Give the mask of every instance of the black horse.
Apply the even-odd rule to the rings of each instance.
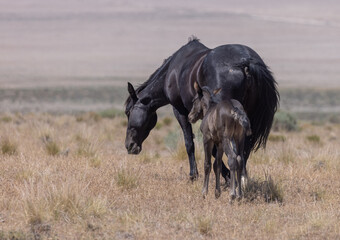
[[[206,86],[212,89],[222,88],[218,96],[220,100],[233,98],[241,102],[250,120],[252,129],[252,135],[246,138],[244,152],[245,163],[251,151],[265,146],[279,101],[279,96],[273,76],[259,55],[253,50],[246,46],[234,44],[220,46],[211,50],[194,38],[172,55],[151,75],[149,79],[135,90],[132,85],[128,82],[128,91],[130,95],[127,99],[125,112],[128,118],[128,123],[125,143],[128,154],[139,154],[142,149],[142,144],[156,124],[157,120],[156,110],[164,105],[171,104],[175,115],[182,129],[190,165],[190,179],[197,179],[198,173],[194,153],[194,147],[192,127],[188,120],[188,116],[193,104],[193,99],[196,93],[193,83],[197,82],[201,87]],[[228,169],[222,163],[222,175],[225,179],[230,174]]]

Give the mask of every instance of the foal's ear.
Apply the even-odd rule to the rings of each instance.
[[[223,88],[218,88],[220,89],[215,89],[213,92],[214,95],[216,95],[221,92],[221,89]]]
[[[135,90],[133,86],[129,81],[128,83],[128,91],[132,100],[135,102],[138,100]]]
[[[196,80],[194,83],[194,88],[199,95],[202,95],[202,90],[198,84],[198,83]]]

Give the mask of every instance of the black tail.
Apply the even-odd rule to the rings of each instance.
[[[253,101],[256,99],[256,104],[250,112],[246,110],[251,123],[252,131],[252,135],[250,141],[250,145],[251,149],[258,150],[261,146],[264,147],[266,146],[266,142],[273,122],[274,115],[276,111],[279,104],[279,99],[280,97],[277,88],[277,84],[271,72],[266,65],[262,61],[251,59],[249,62],[248,74],[248,79],[251,83],[248,89],[248,93],[252,95],[248,100]]]

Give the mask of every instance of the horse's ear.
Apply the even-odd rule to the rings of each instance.
[[[218,88],[220,89],[215,89],[213,92],[214,95],[216,95],[221,92],[221,89],[223,88]]]
[[[138,100],[135,90],[133,86],[129,81],[128,83],[128,91],[132,100],[135,102]]]

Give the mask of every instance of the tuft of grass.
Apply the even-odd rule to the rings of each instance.
[[[284,142],[286,141],[286,137],[282,135],[269,135],[268,140],[272,142]]]
[[[10,155],[14,155],[17,151],[17,145],[9,140],[10,139],[6,139],[1,142],[1,150],[2,154]]]
[[[277,156],[277,159],[278,161],[287,165],[291,163],[295,162],[295,156],[293,152],[290,148],[283,147]]]
[[[203,235],[210,235],[212,232],[213,222],[211,218],[209,217],[198,217],[196,220],[196,226],[199,232]]]
[[[90,112],[89,115],[89,119],[91,119],[95,121],[95,122],[99,122],[102,118],[103,117],[99,114],[95,112]]]
[[[89,162],[91,167],[95,168],[99,168],[101,166],[101,162],[102,162],[100,158],[97,156],[93,156],[95,157],[90,158]]]
[[[20,171],[19,171],[16,176],[16,179],[19,181],[27,181],[34,175],[32,171],[29,169],[24,169]]]
[[[116,182],[118,186],[119,187],[123,190],[130,190],[136,188],[138,185],[138,180],[137,176],[135,176],[133,172],[127,171],[124,169],[120,169],[115,177]]]
[[[126,127],[127,127],[128,123],[128,121],[126,120],[122,120],[120,123],[121,126]]]
[[[45,143],[45,147],[46,151],[49,155],[54,156],[58,155],[60,153],[60,149],[56,142],[52,141],[48,141],[46,142]]]
[[[27,235],[27,234],[22,231],[10,231],[7,233],[6,233],[2,231],[0,231],[0,240],[21,240],[32,239],[32,237]]]
[[[120,110],[114,109],[106,109],[108,110],[104,110],[98,113],[102,118],[107,118],[112,119],[116,117],[122,117],[126,114],[123,113],[125,112]]]
[[[93,216],[99,218],[100,218],[106,214],[108,210],[107,207],[107,199],[99,196],[99,197],[94,198],[89,200],[86,207],[87,215]]]
[[[146,164],[152,162],[153,159],[152,156],[148,155],[150,154],[144,153],[139,157],[139,158],[142,163]]]
[[[315,189],[309,193],[311,198],[312,198],[314,202],[323,200],[325,197],[326,191],[322,189],[318,188]]]
[[[169,117],[165,117],[163,120],[163,124],[166,126],[170,126],[173,120],[173,119]]]
[[[83,114],[79,114],[75,116],[77,122],[82,122],[86,119],[85,118]]]
[[[12,122],[12,118],[9,116],[3,116],[1,119],[2,122],[7,123]]]
[[[273,180],[270,175],[266,174],[265,175],[265,180],[261,181],[257,179],[253,179],[249,178],[248,183],[243,190],[244,196],[248,201],[253,201],[259,199],[263,199],[266,203],[273,202],[279,202],[279,203],[283,202],[283,191],[280,185],[276,184]]]
[[[79,137],[77,141],[78,141],[78,145],[77,154],[80,156],[91,158],[95,158],[96,156],[96,152],[94,144],[91,144],[88,140],[84,139],[81,137]]]
[[[176,160],[181,161],[186,160],[188,157],[185,145],[182,141],[180,141],[177,146],[176,150],[172,153],[172,155]]]
[[[159,122],[157,122],[155,126],[155,130],[160,130],[162,128],[163,124]]]
[[[311,143],[318,144],[321,142],[320,137],[318,135],[312,134],[314,135],[310,135],[306,137],[306,140]]]

